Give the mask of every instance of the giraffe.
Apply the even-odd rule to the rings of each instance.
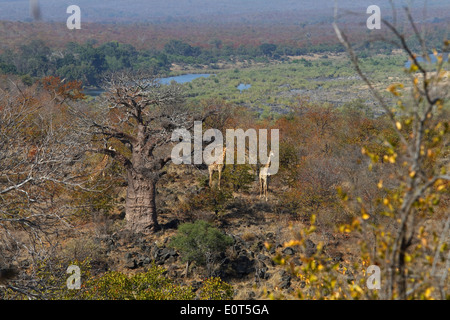
[[[270,152],[269,156],[268,161],[260,171],[259,175],[260,191],[260,199],[263,193],[266,201],[268,200],[267,194],[268,196],[268,185],[269,175],[270,177],[269,169],[271,162],[272,157],[274,156],[274,152]]]
[[[225,165],[226,147],[224,147],[222,153],[221,164],[219,160],[213,163],[208,166],[209,176],[209,186],[211,189],[212,185],[212,178],[214,171],[218,171],[219,176],[218,181],[218,188],[220,191],[220,188],[221,174],[223,170]]]
[[[104,177],[104,173],[103,171],[106,167],[108,163],[109,157],[107,154],[104,154],[102,161],[98,163],[94,169],[92,174],[89,177],[90,181],[92,181],[101,173],[102,173],[102,177]]]

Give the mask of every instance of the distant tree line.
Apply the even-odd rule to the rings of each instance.
[[[288,46],[265,43],[255,47],[223,45],[220,40],[213,42],[212,48],[204,48],[197,46],[193,46],[181,40],[171,40],[167,42],[162,50],[137,50],[134,46],[113,41],[99,45],[94,41],[88,41],[83,44],[72,42],[68,43],[63,49],[52,49],[42,40],[33,40],[13,50],[8,48],[0,54],[0,74],[13,74],[21,76],[24,82],[31,84],[33,78],[41,78],[47,76],[57,76],[68,81],[77,80],[82,81],[84,85],[99,86],[101,77],[106,73],[122,70],[138,71],[143,70],[157,74],[163,74],[168,72],[172,63],[177,63],[193,65],[208,65],[214,68],[217,62],[232,59],[242,60],[253,59],[261,62],[270,59],[281,59],[286,56],[306,54],[312,51],[301,48],[296,48]],[[325,45],[320,51],[337,50]]]
[[[119,43],[115,41],[110,42],[97,46],[93,41],[82,44],[71,42],[67,44],[63,50],[52,50],[43,40],[32,40],[32,41],[19,47],[16,51],[8,49],[3,52],[0,56],[0,73],[21,75],[25,80],[29,77],[38,78],[49,76],[57,76],[68,81],[77,80],[81,80],[86,85],[90,85],[94,86],[99,85],[101,76],[106,73],[125,69],[132,70],[139,70],[143,69],[157,73],[168,72],[170,63],[165,52],[153,52],[149,50],[138,51],[131,45]]]
[[[138,50],[133,45],[112,41],[101,44],[92,39],[83,44],[72,42],[68,43],[63,49],[55,49],[50,47],[42,40],[34,40],[20,46],[14,50],[8,48],[0,54],[0,74],[13,74],[21,76],[24,83],[31,85],[34,78],[40,78],[48,76],[56,76],[69,81],[77,80],[88,86],[98,86],[102,77],[105,73],[123,70],[134,71],[144,70],[148,73],[159,74],[169,73],[172,63],[186,64],[196,66],[207,65],[211,68],[217,68],[218,61],[244,61],[267,62],[271,60],[283,60],[290,56],[296,56],[314,53],[343,52],[344,48],[339,44],[325,43],[304,47],[267,43],[255,46],[249,45],[234,46],[230,44],[223,44],[220,39],[212,39],[208,48],[192,45],[180,40],[169,40],[161,50],[151,49]],[[390,53],[392,49],[389,45],[383,45],[367,41],[360,44],[356,49],[365,57],[379,53]]]

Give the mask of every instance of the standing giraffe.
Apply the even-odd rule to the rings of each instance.
[[[103,171],[106,167],[108,163],[109,157],[106,153],[103,157],[102,161],[98,163],[94,169],[92,174],[89,177],[90,181],[94,181],[95,178],[101,174],[102,174],[102,177],[104,177],[104,171]]]
[[[219,176],[218,181],[218,188],[220,191],[220,188],[221,174],[223,170],[225,165],[226,147],[223,148],[223,149],[221,161],[218,160],[208,166],[209,176],[209,186],[211,189],[212,185],[212,178],[214,171],[218,171]]]
[[[105,173],[104,171],[108,165],[109,159],[110,158],[108,154],[104,154],[103,159],[97,164],[92,173],[89,177],[92,182],[97,176],[101,174],[103,178],[105,177]],[[109,149],[107,150],[114,151],[116,150],[111,147],[111,146],[107,148]]]
[[[268,196],[268,185],[269,175],[270,177],[269,169],[271,162],[272,157],[274,156],[274,152],[270,152],[269,156],[268,161],[264,167],[260,169],[259,177],[260,189],[260,199],[263,193],[266,201],[268,200],[267,194]]]

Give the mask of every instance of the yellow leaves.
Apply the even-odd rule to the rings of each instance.
[[[361,152],[364,156],[367,152],[367,149],[363,147],[362,146]]]
[[[362,147],[361,152],[364,156],[365,155],[369,156],[372,162],[373,163],[377,163],[379,160],[379,156],[377,154],[369,152],[366,148]],[[371,164],[369,164],[369,170],[373,169],[372,168]]]
[[[292,240],[288,242],[286,242],[284,243],[284,247],[288,247],[299,246],[303,243],[302,242],[298,240]]]
[[[426,239],[427,233],[425,231],[424,225],[423,227],[422,225],[419,229],[418,233],[418,237],[420,240],[423,247],[427,247],[428,242],[427,241],[427,237]]]
[[[402,125],[398,120],[396,123],[396,127],[399,131],[400,130],[402,129]]]
[[[433,54],[436,58],[438,63],[441,63],[443,59],[442,55],[438,54],[437,50],[435,49],[433,49]]]
[[[363,290],[360,286],[356,284],[352,284],[349,288],[351,296],[355,299],[357,299],[361,296],[364,295],[364,291]]]
[[[378,183],[377,185],[378,189],[382,189],[383,187],[383,180],[381,179]]]
[[[441,99],[438,99],[435,104],[436,104],[436,106],[440,111],[444,105]]]
[[[370,215],[366,213],[363,213],[362,218],[364,220],[368,220],[370,217]]]
[[[339,227],[339,231],[342,233],[343,233],[347,234],[351,232],[352,230],[349,225],[342,225]]]
[[[309,278],[309,281],[312,283],[316,281],[318,281],[318,277],[316,275],[312,274]]]
[[[438,79],[439,81],[444,79],[447,75],[447,71],[441,71],[440,73],[439,71]]]
[[[405,254],[405,258],[404,258],[406,263],[408,263],[412,261],[412,256],[408,254]]]
[[[434,290],[434,288],[430,287],[426,289],[423,295],[425,299],[432,299],[431,295]]]
[[[396,90],[401,89],[405,88],[404,87],[404,85],[400,83],[395,83],[390,85],[389,85],[387,89],[386,90],[396,96],[401,96],[401,93]]]
[[[382,202],[383,204],[384,205],[390,209],[388,210],[394,211],[394,209],[393,204],[392,204],[390,199],[388,198],[383,198]],[[385,214],[387,216],[392,216],[387,212],[381,214]]]
[[[363,267],[366,267],[371,265],[370,260],[369,262],[368,258],[364,258],[361,263]],[[366,269],[361,270],[363,271],[363,275],[364,273],[365,275]]]
[[[337,189],[337,194],[340,196],[341,200],[346,201],[348,201],[349,197],[348,197],[347,193],[346,193],[343,191],[341,186],[339,186],[335,189]]]
[[[426,238],[422,238],[421,240],[420,238],[420,241],[424,247],[426,247],[428,243],[427,239]]]
[[[323,246],[323,242],[320,242],[318,243],[316,248],[318,252],[321,252],[323,248],[324,244]]]
[[[332,288],[335,288],[337,282],[336,279],[332,279],[334,280],[331,280],[330,285]]]
[[[419,68],[418,67],[416,64],[412,63],[409,69],[409,72],[412,73],[418,71]]]
[[[395,153],[392,155],[384,155],[383,157],[384,161],[388,162],[392,164],[396,163],[397,154]]]
[[[340,298],[340,292],[337,291],[333,293],[333,298],[337,300],[338,299]]]
[[[416,175],[416,170],[415,172],[414,170],[409,173],[410,178],[414,178]]]
[[[286,260],[282,257],[281,256],[279,253],[278,255],[273,258],[273,261],[277,264],[282,266],[286,264]]]

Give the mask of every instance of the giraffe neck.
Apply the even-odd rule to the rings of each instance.
[[[270,167],[272,155],[269,155],[269,158],[265,166],[265,168],[269,168]]]
[[[225,163],[226,152],[226,148],[223,148],[222,156],[222,160],[221,164],[224,165]]]
[[[108,161],[108,155],[105,154],[101,162],[96,166],[92,175],[92,177],[94,177],[102,171],[106,165]]]

